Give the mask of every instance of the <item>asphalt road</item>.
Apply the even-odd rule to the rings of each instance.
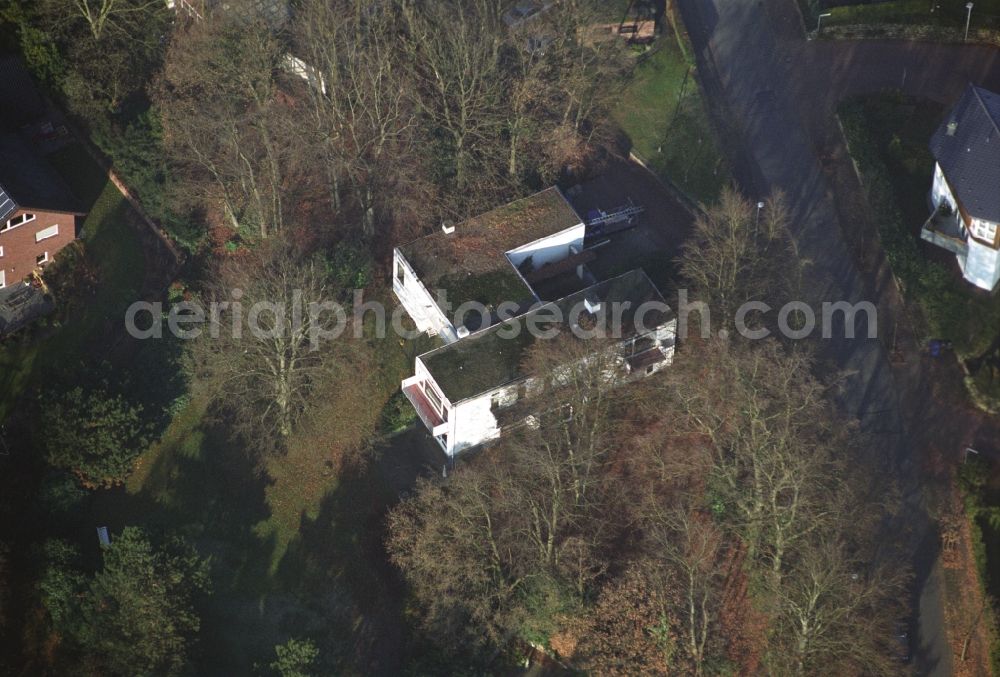
[[[912,605],[918,617],[914,661],[919,675],[951,675],[950,653],[945,632],[938,570],[934,567],[938,540],[923,507],[918,462],[931,422],[941,420],[932,401],[928,370],[916,362],[900,367],[891,365],[886,345],[906,318],[881,251],[860,253],[848,236],[852,224],[844,224],[823,164],[832,158],[847,159],[832,113],[844,96],[892,87],[947,103],[954,102],[969,81],[1000,90],[1000,55],[991,48],[919,43],[805,41],[794,0],[680,0],[680,9],[694,45],[703,89],[742,190],[756,198],[779,188],[788,195],[799,253],[808,266],[808,301],[873,301],[879,309],[879,339],[846,339],[841,331],[821,342],[820,351],[831,367],[848,376],[839,401],[844,410],[857,417],[885,469],[903,485],[906,520],[915,554],[916,588]],[[857,336],[866,335],[859,324]]]

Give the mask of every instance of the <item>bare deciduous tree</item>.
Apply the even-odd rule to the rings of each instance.
[[[283,202],[292,178],[287,175],[289,143],[282,137],[289,129],[282,119],[284,112],[278,99],[275,76],[282,57],[282,48],[265,22],[242,21],[222,12],[180,28],[173,36],[162,75],[153,88],[153,97],[162,112],[166,145],[180,171],[182,191],[189,198],[196,195],[214,209],[220,207],[238,230],[264,238],[281,229],[286,211]]]
[[[775,606],[775,646],[768,658],[774,672],[785,674],[866,674],[889,675],[898,674],[897,651],[894,626],[901,613],[900,601],[905,594],[906,572],[885,562],[866,562],[852,556],[846,544],[835,537],[819,537],[798,545],[796,558],[787,576],[767,590],[770,602]]]
[[[88,32],[95,42],[99,42],[108,34],[113,34],[114,38],[137,39],[136,28],[152,14],[158,12],[163,13],[167,11],[165,3],[158,0],[44,0],[44,10],[54,16],[59,24],[67,24],[77,22],[84,24]]]
[[[494,154],[502,125],[506,80],[502,60],[505,32],[500,17],[501,7],[498,0],[472,0],[460,3],[435,0],[418,5],[410,2],[403,5],[404,24],[414,86],[422,109],[434,128],[440,130],[446,138],[447,160],[457,191],[467,190],[473,182],[477,173],[488,172],[491,163],[485,159]]]
[[[622,575],[603,586],[592,610],[574,630],[576,634],[575,652],[569,657],[572,664],[592,674],[620,676],[624,677],[638,674],[663,676],[681,673],[684,666],[680,663],[676,630],[679,623],[671,614],[672,603],[671,598],[672,586],[664,581],[650,579],[648,572],[654,565],[641,561],[628,567]]]
[[[802,351],[786,352],[778,341],[765,341],[751,347],[736,343],[710,343],[697,348],[667,374],[671,400],[679,406],[692,430],[706,438],[712,458],[712,488],[729,521],[747,541],[752,558],[764,558],[775,576],[780,576],[786,551],[798,540],[829,523],[840,504],[834,500],[840,489],[838,466],[834,461],[834,454],[852,426],[834,414],[826,398],[826,388],[811,376],[812,360]]]
[[[170,12],[164,3],[156,0],[39,0],[32,9],[42,30],[58,43],[68,67],[64,72],[58,72],[58,84],[65,93],[75,113],[86,118],[90,124],[100,127],[107,124],[106,116],[110,113],[121,113],[123,103],[143,91],[152,72],[158,68],[163,52],[163,36],[169,29]]]
[[[644,516],[644,530],[647,536],[650,559],[662,563],[653,570],[660,585],[676,589],[676,602],[673,607],[683,633],[683,643],[696,675],[703,674],[717,620],[721,583],[720,561],[724,546],[723,535],[710,516],[693,510],[684,505],[664,509],[662,505],[663,497],[650,497]]]
[[[339,291],[333,287],[320,260],[304,258],[285,246],[274,246],[258,254],[224,264],[208,300],[218,303],[219,311],[193,345],[192,356],[199,379],[206,383],[237,431],[249,445],[265,450],[282,447],[302,416],[314,408],[314,396],[331,380],[349,378],[352,360],[366,349],[363,341],[334,339],[340,329],[350,336],[349,318],[338,316],[329,305]]]
[[[399,200],[399,186],[408,176],[405,163],[399,160],[415,155],[413,145],[416,122],[397,34],[393,15],[386,11],[373,11],[369,4],[361,2],[331,3],[324,0],[309,0],[298,12],[297,44],[310,68],[314,69],[312,86],[308,88],[311,123],[306,131],[317,141],[326,171],[334,205],[340,209],[341,177],[347,177],[356,206],[360,209],[364,235],[369,238],[374,235],[377,218],[391,212],[395,201]]]
[[[514,625],[517,612],[515,596],[528,579],[536,574],[523,566],[525,555],[523,544],[509,527],[516,507],[496,499],[489,469],[464,468],[452,476],[448,482],[420,481],[414,494],[390,514],[388,549],[393,562],[402,569],[422,610],[422,624],[445,646],[456,648],[466,642],[476,645],[486,641],[501,646]]]
[[[797,283],[799,263],[793,255],[793,242],[790,235],[788,211],[783,196],[777,194],[767,199],[762,208],[728,188],[723,190],[719,203],[710,207],[695,220],[695,232],[685,245],[679,261],[681,273],[698,294],[729,323],[740,305],[751,300],[762,300],[775,305],[775,301],[785,302]]]
[[[623,40],[594,40],[587,37],[595,24],[600,24],[605,11],[601,4],[588,0],[569,0],[555,6],[547,18],[553,26],[552,34],[556,37],[546,49],[560,95],[559,105],[560,125],[587,136],[604,120],[625,86],[632,63],[627,54],[627,48]]]

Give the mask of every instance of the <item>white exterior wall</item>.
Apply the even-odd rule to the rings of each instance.
[[[414,377],[421,383],[429,383],[433,385],[437,394],[442,401],[443,407],[439,412],[446,421],[450,421],[452,417],[451,415],[454,409],[453,405],[444,394],[442,390],[436,383],[424,364],[421,359],[417,356],[415,363]]]
[[[935,210],[942,204],[947,204],[954,214],[958,211],[958,204],[945,178],[942,170],[939,164],[935,162],[935,171],[932,185],[931,196],[932,205]],[[956,257],[960,269],[964,274],[966,266],[966,256],[958,253]],[[959,216],[958,220],[963,236],[967,236],[964,219]]]
[[[663,351],[666,359],[654,369],[654,372],[672,364],[676,346],[677,326],[677,319],[675,318],[657,328],[654,337],[657,343]]]
[[[957,210],[957,203],[945,179],[940,165],[936,163],[931,195],[932,203],[935,209],[943,202],[949,203],[953,212]]]
[[[395,249],[394,254],[392,288],[399,301],[416,325],[419,331],[439,334],[448,344],[458,339],[455,327],[439,308],[430,293],[419,279],[399,249]]]
[[[981,243],[973,238],[968,239],[968,253],[963,270],[965,279],[976,286],[986,290],[993,290],[1000,281],[1000,251]]]
[[[506,254],[509,261],[517,268],[530,256],[535,270],[544,264],[558,261],[570,256],[570,247],[575,244],[577,251],[582,250],[585,232],[585,225],[581,223],[568,229],[530,243],[510,251]]]
[[[316,68],[287,52],[281,59],[281,66],[286,72],[299,77],[305,81],[313,88],[325,95],[327,91],[325,79],[321,72]]]
[[[501,431],[493,411],[494,399],[500,403],[512,405],[518,401],[518,391],[523,389],[525,396],[529,398],[536,394],[540,385],[530,380],[524,383],[518,382],[502,387],[458,403],[453,409],[449,418],[448,442],[445,448],[446,453],[453,456],[466,449],[477,446],[500,437]],[[655,373],[672,364],[675,349],[677,320],[673,319],[651,332],[651,337],[664,353],[665,359],[654,366],[650,373]],[[418,374],[423,373],[430,378],[418,360]],[[608,373],[608,380],[612,381],[616,377],[616,373]],[[625,358],[619,358],[618,362],[623,365]],[[647,374],[643,373],[635,375],[641,377]]]
[[[492,393],[487,393],[462,402],[455,409],[454,423],[448,453],[454,455],[465,449],[479,445],[499,437],[500,431],[495,417],[492,411]]]
[[[998,224],[975,218],[967,230],[963,219],[959,218],[959,222],[967,238],[968,252],[966,256],[959,255],[956,257],[965,280],[983,289],[992,290],[1000,283],[1000,251],[980,242],[974,238],[995,242]],[[931,194],[932,204],[936,208],[943,203],[949,204],[954,212],[958,210],[957,202],[949,187],[939,164],[936,164]]]

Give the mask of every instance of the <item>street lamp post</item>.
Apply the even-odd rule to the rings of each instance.
[[[828,17],[832,15],[831,13],[823,13],[818,16],[816,33],[819,35],[821,28],[821,23],[823,18]]]
[[[762,201],[758,201],[756,206],[754,235],[756,239],[758,232],[759,220],[759,216],[762,209],[766,204]]]
[[[964,41],[967,41],[971,20],[971,12],[974,6],[974,2],[968,2],[965,6],[967,10],[967,20],[966,24]]]

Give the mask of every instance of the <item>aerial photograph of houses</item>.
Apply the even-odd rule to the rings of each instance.
[[[1000,0],[0,0],[0,675],[275,677],[493,675],[555,676],[1000,677]]]

